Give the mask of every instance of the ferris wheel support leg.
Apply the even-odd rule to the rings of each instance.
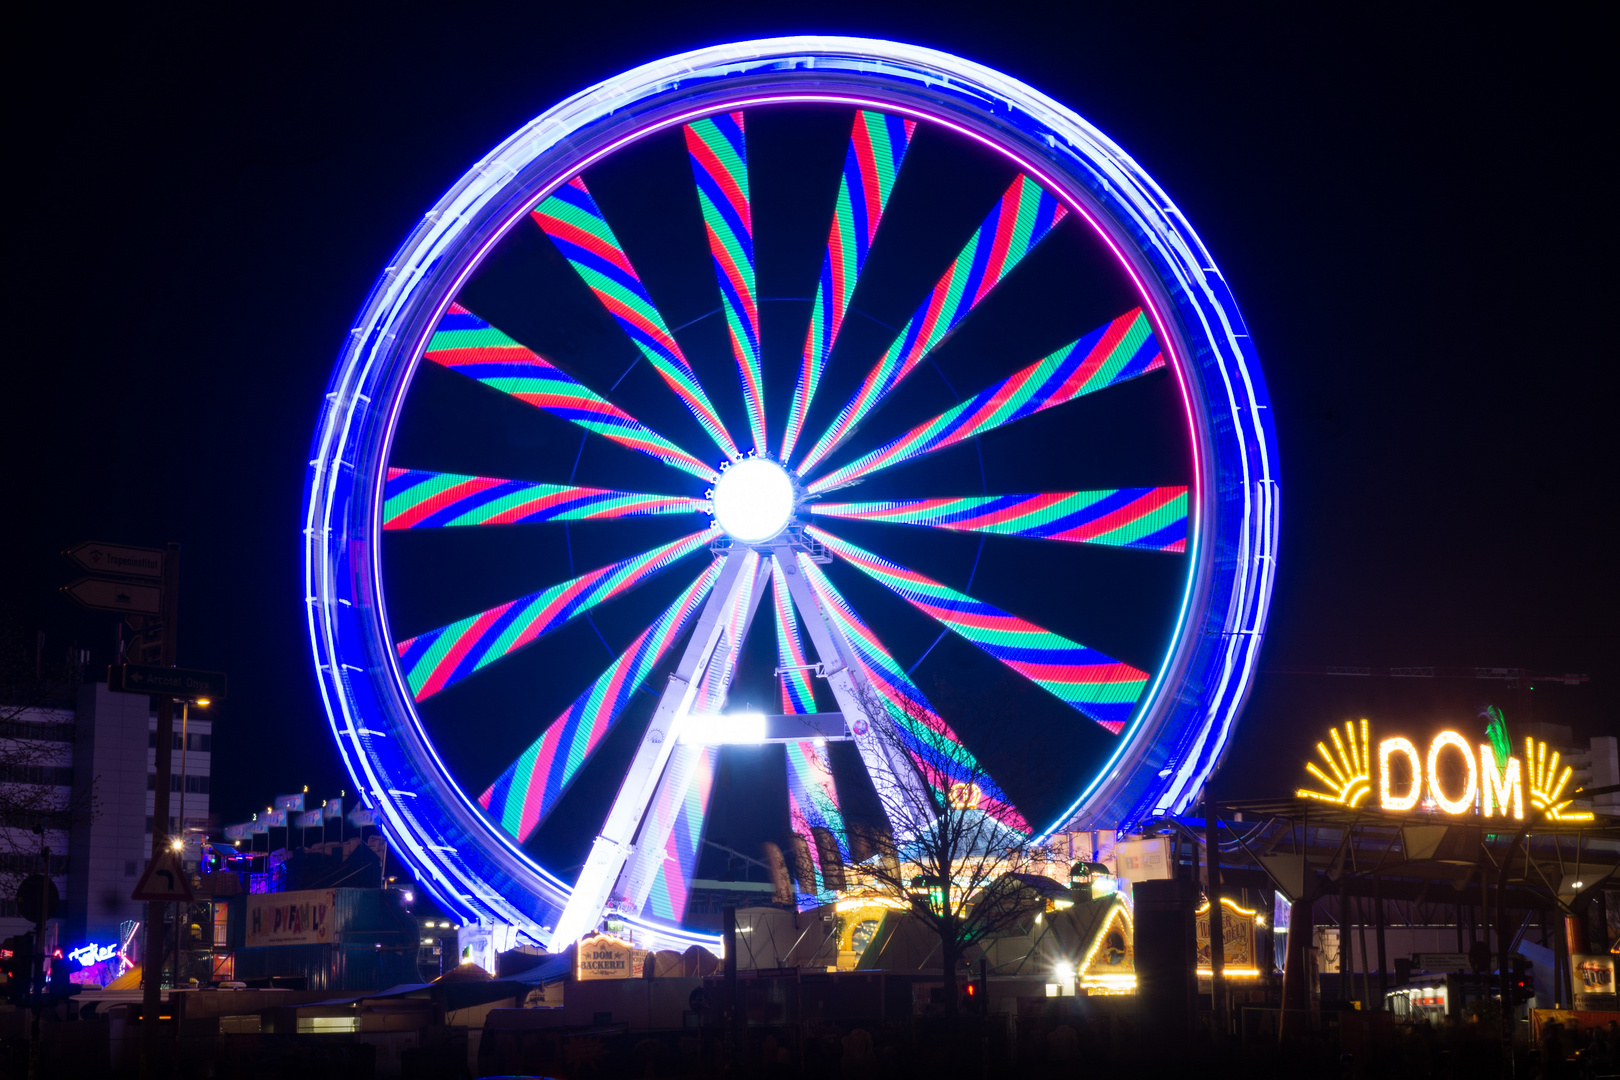
[[[553,932],[550,948],[558,952],[596,927],[611,891],[631,853],[631,842],[649,806],[691,706],[699,673],[705,670],[725,629],[724,614],[735,601],[736,594],[750,579],[758,558],[751,552],[727,553],[724,565],[679,663],[671,674],[613,804]]]
[[[883,805],[906,805],[912,825],[933,819],[931,804],[922,790],[920,776],[900,751],[898,740],[876,734],[877,725],[892,725],[893,719],[873,705],[880,699],[853,662],[853,655],[838,629],[827,618],[799,566],[796,549],[785,546],[774,551],[793,600],[810,635],[827,680],[855,738],[854,742]],[[856,731],[857,721],[864,718],[870,726],[864,734]]]
[[[651,806],[630,855],[609,896],[622,899],[633,913],[641,914],[659,871],[663,867],[670,834],[695,778],[703,753],[703,747],[684,744],[676,746],[651,798]],[[770,559],[759,559],[751,587],[745,579],[734,595],[733,605],[746,605],[746,610],[734,611],[729,605],[721,618],[737,632],[727,635],[715,647],[697,691],[703,699],[698,707],[705,710],[721,708],[737,671],[737,662],[763,595],[768,589],[773,566]]]

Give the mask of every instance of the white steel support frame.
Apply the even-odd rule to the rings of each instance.
[[[779,570],[814,645],[823,673],[845,717],[850,718],[855,744],[881,800],[902,800],[916,824],[932,817],[921,779],[894,739],[884,738],[877,729],[895,721],[870,707],[877,694],[864,677],[836,624],[828,618],[800,567],[801,549],[793,542],[780,542],[763,551],[737,545],[723,556],[724,565],[695,630],[668,684],[553,934],[551,949],[563,948],[595,929],[610,905],[637,914],[645,904],[662,863],[669,836],[706,747],[681,744],[681,735],[697,694],[712,676],[722,679],[726,685],[712,688],[723,697],[735,673],[737,660],[775,567]],[[747,605],[740,624],[733,618],[739,605]],[[726,634],[729,624],[740,627],[733,641]]]
[[[758,559],[739,557],[746,552],[735,550],[727,554],[719,577],[680,660],[671,675],[612,806],[554,930],[551,947],[555,952],[595,929],[619,875],[632,852],[632,843],[680,736],[699,682],[725,630],[724,613],[729,610],[739,589],[743,587]]]
[[[933,815],[917,771],[901,751],[897,739],[880,736],[879,725],[892,725],[894,721],[885,713],[874,714],[871,704],[879,699],[876,690],[866,680],[836,624],[827,617],[801,569],[800,558],[807,558],[796,545],[784,544],[771,549],[773,558],[780,566],[791,597],[809,633],[824,674],[854,737],[854,742],[883,805],[906,805],[911,821],[918,824],[932,820]],[[864,731],[858,721],[863,719],[867,722]]]
[[[682,742],[678,741],[651,797],[650,813],[643,812],[644,823],[609,898],[628,913],[641,913],[663,862],[669,837],[708,747]],[[704,708],[721,708],[736,674],[737,662],[763,595],[768,590],[772,573],[772,561],[749,552],[752,567],[739,574],[739,585],[722,616],[722,637],[713,649],[702,679],[695,688],[705,694]],[[728,560],[738,557],[739,547],[726,556]],[[734,612],[738,605],[746,605],[746,611]],[[724,632],[735,625],[735,635]]]

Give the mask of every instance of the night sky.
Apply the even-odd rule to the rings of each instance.
[[[1074,107],[1138,159],[1187,213],[1230,281],[1260,353],[1280,440],[1283,519],[1277,583],[1260,675],[1220,782],[1228,798],[1286,793],[1325,724],[1359,715],[1415,731],[1470,725],[1482,703],[1522,711],[1522,696],[1491,682],[1357,679],[1286,673],[1333,665],[1519,666],[1592,676],[1582,687],[1537,683],[1534,714],[1595,735],[1620,728],[1613,559],[1616,486],[1602,371],[1615,361],[1600,259],[1613,240],[1612,179],[1599,173],[1616,89],[1600,26],[1567,14],[1331,18],[1244,5],[1028,6],[782,3],[659,8],[382,6],[254,22],[226,13],[28,11],[7,36],[7,138],[14,196],[6,274],[16,313],[4,368],[12,514],[4,534],[3,618],[60,656],[75,642],[104,671],[115,617],[80,612],[56,590],[77,575],[59,551],[80,539],[183,545],[181,665],[228,671],[232,696],[216,712],[213,804],[228,823],[305,784],[321,797],[352,786],[336,757],[311,670],[301,597],[300,507],[317,409],[346,330],[386,260],[424,212],[481,155],[534,115],[585,86],[657,56],[732,38],[830,31],[911,40],[998,67]],[[407,613],[412,633],[461,615],[427,594]],[[508,448],[546,446],[547,429],[515,418],[504,432]],[[422,468],[483,467],[466,447]],[[486,578],[479,606],[516,595]]]

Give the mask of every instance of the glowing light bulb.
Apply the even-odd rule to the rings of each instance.
[[[787,525],[793,512],[794,496],[792,481],[780,465],[763,458],[749,458],[735,463],[722,473],[713,488],[713,504],[715,520],[730,536],[746,543],[768,540],[780,533]]]

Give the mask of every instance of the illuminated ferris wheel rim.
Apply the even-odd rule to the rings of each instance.
[[[306,596],[318,675],[344,761],[431,894],[467,919],[510,923],[543,941],[546,927],[520,902],[525,891],[564,901],[570,888],[532,860],[457,787],[423,731],[387,637],[377,543],[389,445],[410,378],[435,322],[491,247],[541,197],[631,140],[723,110],[780,102],[823,102],[875,108],[947,126],[1007,156],[1087,221],[1131,276],[1180,385],[1192,435],[1189,572],[1178,631],[1116,753],[1059,821],[1182,810],[1218,756],[1247,688],[1269,597],[1275,540],[1275,447],[1262,383],[1241,319],[1208,254],[1170,202],[1127,156],[1073,113],[1005,75],[949,55],[890,42],[832,38],[787,38],[715,47],[656,62],[571,98],[521,130],[465,176],[414,232],[374,290],[339,362],[316,437],[306,521]],[[651,924],[643,929],[675,946],[709,938]],[[1185,689],[1190,674],[1201,680],[1190,714],[1165,689]],[[1236,571],[1217,576],[1209,544],[1221,545]],[[1184,335],[1190,328],[1201,345],[1202,365],[1189,364]]]

